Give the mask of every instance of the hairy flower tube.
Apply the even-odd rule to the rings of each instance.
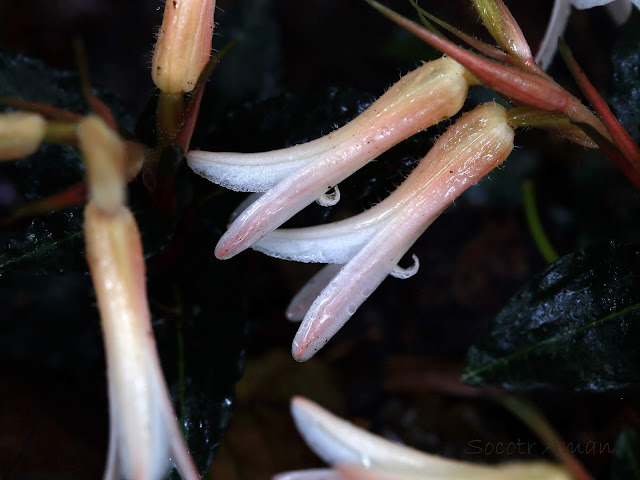
[[[302,362],[314,355],[344,324],[367,298],[389,274],[405,279],[417,272],[417,265],[405,270],[396,266],[402,257],[427,228],[459,195],[507,158],[513,147],[514,132],[507,120],[506,109],[490,102],[465,114],[444,133],[405,181],[388,197],[379,204],[352,218],[326,225],[296,229],[283,229],[274,231],[255,244],[253,248],[272,256],[291,260],[345,265],[339,270],[332,267],[315,277],[313,284],[304,290],[289,307],[289,317],[295,317],[305,311],[315,292],[321,291],[310,306],[294,339],[292,349],[293,357]]]
[[[481,465],[449,459],[421,452],[409,447],[400,445],[367,432],[336,416],[306,398],[294,397],[291,402],[291,413],[298,430],[307,444],[313,451],[333,468],[290,472],[275,475],[274,480],[401,480],[438,479],[535,480],[570,480],[569,474],[559,466],[544,461],[522,462],[509,462],[496,465]]]
[[[197,480],[199,476],[187,449],[172,406],[155,346],[146,291],[145,267],[140,236],[135,220],[125,203],[125,146],[121,139],[98,116],[91,116],[80,121],[77,128],[79,146],[86,164],[90,198],[85,210],[84,226],[87,258],[97,298],[105,346],[110,412],[110,434],[108,458],[104,476],[105,480],[157,480],[163,478],[169,466],[169,455],[177,465],[184,479]]]
[[[155,84],[163,93],[179,93],[192,91],[202,70],[209,60],[211,52],[214,23],[215,0],[167,0],[165,7],[163,20],[154,51],[152,63],[152,77]]]
[[[403,77],[365,111],[346,125],[326,136],[308,143],[270,152],[249,154],[192,151],[187,154],[188,163],[194,172],[220,185],[237,191],[266,192],[240,214],[217,244],[215,253],[218,258],[227,259],[249,247],[265,235],[275,229],[312,202],[319,199],[326,204],[338,199],[326,198],[325,193],[373,159],[401,141],[458,112],[464,103],[469,84],[464,68],[449,57],[426,63]]]

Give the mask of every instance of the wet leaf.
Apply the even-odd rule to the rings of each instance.
[[[631,135],[636,142],[640,142],[640,12],[634,9],[628,23],[623,26],[619,40],[616,45],[612,58],[613,74],[613,93],[610,99],[611,106],[620,122]]]
[[[637,429],[625,428],[620,434],[617,439],[614,448],[614,456],[610,480],[621,480],[636,479],[640,478],[640,436]]]
[[[211,236],[202,222],[196,219],[193,225],[184,224],[176,240],[167,247],[167,252],[174,252],[178,261],[162,273],[157,271],[163,260],[161,256],[149,266],[149,296],[159,353],[178,417],[183,428],[189,449],[201,473],[206,472],[213,459],[214,454],[231,418],[235,398],[234,387],[241,374],[244,359],[245,323],[242,305],[246,303],[245,295],[232,263],[217,261],[213,256]],[[180,478],[175,470],[171,478]]]
[[[84,240],[82,232],[82,210],[78,208],[62,212],[51,213],[23,222],[20,226],[3,230],[0,234],[0,275],[18,271],[36,274],[62,273],[66,270],[86,269],[86,263],[84,257]]]
[[[601,391],[621,388],[640,382],[640,373],[637,368],[640,356],[637,346],[640,336],[640,246],[611,242],[566,255],[533,279],[515,295],[492,321],[484,334],[470,350],[462,376],[464,381],[473,385],[496,385],[506,388],[529,388],[550,386],[573,390]]]

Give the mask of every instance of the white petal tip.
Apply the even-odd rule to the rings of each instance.
[[[412,255],[413,264],[409,267],[405,268],[399,267],[401,266],[396,265],[390,273],[390,275],[396,278],[402,279],[406,279],[411,277],[415,275],[419,270],[420,264],[419,259],[414,253]]]
[[[319,205],[325,207],[333,206],[337,204],[341,198],[340,191],[337,185],[332,189],[325,193],[316,200]]]

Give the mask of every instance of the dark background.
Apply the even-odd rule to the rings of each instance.
[[[466,452],[469,441],[496,442],[525,438],[535,441],[520,424],[489,399],[480,397],[457,383],[457,373],[466,350],[503,303],[544,264],[530,238],[521,208],[518,178],[532,174],[537,182],[543,218],[559,251],[566,252],[581,245],[581,230],[566,220],[568,190],[554,178],[551,163],[571,173],[581,161],[583,150],[539,132],[518,134],[518,149],[506,166],[442,216],[411,251],[421,258],[420,274],[407,281],[388,279],[314,362],[298,366],[287,354],[295,328],[282,315],[290,297],[318,267],[277,261],[249,251],[231,263],[232,276],[219,280],[244,289],[250,301],[239,307],[247,319],[247,373],[239,387],[237,409],[229,435],[214,466],[216,478],[265,478],[278,471],[320,464],[302,446],[287,416],[286,401],[292,393],[304,393],[373,430],[433,452],[480,462],[515,458],[492,455],[473,457]],[[321,97],[328,87],[354,90],[366,98],[378,96],[400,76],[436,54],[359,1],[352,0],[231,0],[218,2],[215,48],[244,32],[247,38],[220,63],[210,82],[202,111],[203,123],[215,126],[197,132],[193,145],[252,150],[252,131],[246,131],[246,140],[224,139],[224,117],[253,103],[288,94]],[[0,473],[9,478],[98,478],[102,470],[107,439],[106,402],[99,344],[93,343],[93,367],[74,369],[74,355],[61,346],[63,358],[51,371],[42,368],[33,352],[37,331],[17,337],[0,368]],[[86,45],[93,83],[118,94],[129,111],[140,115],[155,92],[149,74],[154,36],[162,17],[161,2],[112,0],[0,2],[0,44],[59,68],[75,70],[72,40],[79,35]],[[534,396],[569,441],[613,442],[620,425],[636,414],[627,401],[615,395],[571,395],[555,392],[539,392]],[[607,91],[610,71],[608,56],[615,39],[614,31],[601,10],[574,14],[567,38],[588,75],[602,91]],[[551,1],[519,2],[508,2],[535,51],[550,13]],[[468,1],[422,2],[422,6],[442,18],[487,40]],[[63,281],[42,287],[43,297],[23,301],[43,303],[36,311],[48,315],[47,297],[67,296],[79,286]],[[585,463],[600,474],[608,469],[610,455],[584,457]],[[408,2],[397,0],[385,3],[414,19],[414,14]],[[84,309],[68,305],[62,314],[81,322]],[[551,71],[567,85],[567,73],[556,63]],[[363,187],[354,180],[354,192]]]

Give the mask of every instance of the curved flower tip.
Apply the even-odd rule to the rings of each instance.
[[[516,478],[523,480],[569,480],[570,477],[566,471],[558,466],[545,462],[515,462],[488,466],[447,459],[418,451],[412,448],[397,444],[367,432],[332,414],[313,402],[302,397],[294,397],[291,403],[291,412],[298,430],[309,447],[326,462],[335,468],[336,478],[358,480],[414,480],[430,478],[445,479],[456,479],[511,480]],[[274,478],[280,480],[301,480],[306,478],[304,472],[291,472]],[[326,471],[316,471],[328,476],[318,478],[331,478]]]
[[[313,294],[326,284],[309,308],[293,341],[292,352],[295,359],[302,361],[309,359],[338,331],[389,274],[405,279],[417,270],[417,262],[409,269],[399,269],[397,264],[416,240],[426,229],[460,194],[507,158],[513,146],[514,133],[507,121],[505,109],[493,103],[481,106],[463,116],[441,136],[426,156],[403,183],[385,200],[364,213],[337,223],[303,229],[276,230],[255,245],[256,249],[277,257],[301,261],[327,262],[345,265],[341,268],[332,267],[319,273],[313,284],[303,289],[290,308],[299,316]]]
[[[90,201],[85,210],[85,236],[87,256],[98,301],[108,367],[107,372],[110,410],[110,431],[109,452],[105,476],[106,480],[118,480],[121,476],[129,480],[147,479],[156,480],[163,478],[168,468],[170,454],[186,480],[197,480],[199,476],[188,452],[174,413],[155,348],[146,295],[144,267],[140,237],[134,218],[125,206],[114,212],[105,212]]]
[[[251,246],[263,236],[272,231],[305,207],[319,198],[364,165],[399,142],[432,125],[457,113],[462,106],[466,97],[468,86],[464,68],[450,58],[442,58],[425,64],[402,78],[364,112],[346,125],[326,136],[303,145],[261,154],[235,154],[192,152],[188,155],[188,163],[194,171],[213,181],[240,191],[268,191],[241,214],[222,237],[216,248],[216,257],[226,259]]]

